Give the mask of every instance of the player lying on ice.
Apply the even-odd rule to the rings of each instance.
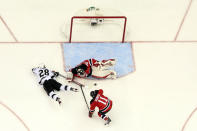
[[[74,68],[71,69],[71,71],[73,74],[73,76],[82,77],[90,77],[90,76],[94,78],[105,78],[103,79],[108,78],[115,79],[116,77],[116,72],[113,70],[112,70],[108,68],[114,66],[116,62],[115,59],[111,59],[107,60],[98,61],[94,59],[87,59],[89,60],[84,60],[84,61]]]
[[[93,117],[92,116],[95,110],[95,107],[98,107],[99,109],[98,116],[105,120],[105,122],[106,120],[105,125],[110,123],[111,121],[111,120],[107,115],[106,117],[106,113],[110,111],[112,107],[112,101],[107,97],[103,95],[103,90],[101,89],[93,91],[90,92],[90,94],[91,98],[92,96],[92,100],[90,102],[90,106],[89,117]]]
[[[61,100],[60,99],[54,91],[54,90],[59,91],[61,90],[66,91],[70,90],[71,91],[77,92],[78,90],[78,89],[71,87],[67,85],[63,85],[55,80],[54,78],[59,76],[59,72],[52,71],[48,69],[45,66],[41,67],[37,67],[32,69],[32,71],[38,78],[39,83],[41,86],[42,84],[44,89],[48,95],[49,96],[60,104],[61,104]]]

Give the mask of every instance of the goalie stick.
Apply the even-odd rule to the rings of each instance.
[[[76,81],[72,80],[73,81],[69,81],[72,82],[80,86],[83,96],[84,99],[87,107],[89,112],[90,110],[86,99],[83,89],[81,88],[86,86]],[[58,75],[66,79],[68,78],[61,74]]]

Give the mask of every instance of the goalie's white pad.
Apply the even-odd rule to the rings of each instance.
[[[98,61],[94,63],[94,67],[97,67],[96,71],[97,70],[105,70],[109,68],[110,67],[114,66],[116,64],[116,60],[114,59],[108,59],[110,60],[106,60]]]
[[[108,60],[103,60],[101,63],[101,65],[103,65],[106,66],[104,65],[112,66],[116,64],[116,60],[114,59],[110,59]]]

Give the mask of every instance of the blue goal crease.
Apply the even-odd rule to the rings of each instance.
[[[87,59],[93,58],[100,61],[103,60],[112,59],[116,59],[116,64],[112,69],[116,71],[117,72],[117,76],[120,77],[125,75],[129,73],[134,71],[134,64],[132,48],[132,44],[130,43],[68,43],[64,43],[63,46],[63,52],[65,64],[66,71],[70,70],[69,69],[74,67],[83,61]]]

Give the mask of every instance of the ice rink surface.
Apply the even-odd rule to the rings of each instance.
[[[197,119],[197,84],[196,80],[197,76],[197,24],[196,26],[197,18],[196,14],[197,10],[197,0],[151,0],[147,1],[143,0],[107,0],[92,1],[86,0],[82,1],[72,0],[73,1],[63,0],[56,1],[38,0],[8,0],[4,1],[0,1],[0,58],[1,62],[0,67],[0,78],[1,82],[0,101],[0,131],[63,131],[67,130],[72,131],[169,131],[196,131],[197,127],[196,123]],[[83,89],[88,101],[90,100],[89,91],[101,88],[104,90],[104,94],[113,100],[113,106],[108,115],[112,118],[112,123],[108,126],[104,126],[104,122],[98,117],[96,111],[92,120],[88,116],[88,112],[81,92],[57,92],[62,99],[63,104],[60,106],[46,95],[43,89],[37,82],[36,77],[32,74],[31,69],[41,63],[45,63],[48,68],[58,71],[64,74],[64,64],[62,50],[62,43],[67,41],[60,31],[62,24],[69,20],[73,13],[79,9],[88,7],[92,5],[107,8],[114,8],[123,12],[128,17],[129,35],[125,40],[132,41],[133,47],[136,71],[116,80],[93,81],[83,80],[78,80],[90,86]],[[63,78],[56,79],[65,84],[67,84]],[[97,86],[92,85],[96,82]],[[72,86],[77,87],[74,83]]]

